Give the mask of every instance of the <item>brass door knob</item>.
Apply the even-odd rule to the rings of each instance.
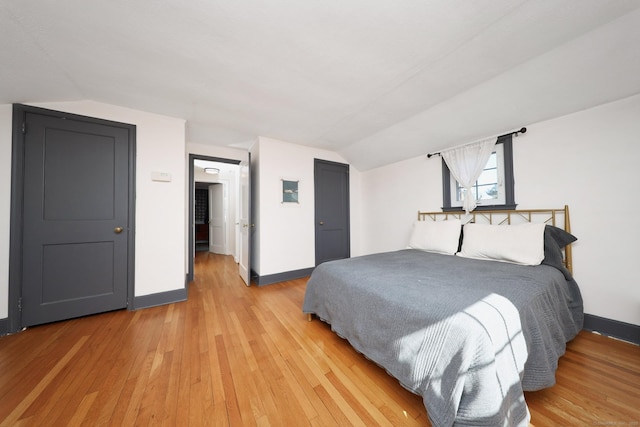
[[[121,227],[116,227],[115,226],[114,231],[116,234],[120,234],[123,230],[123,228]]]
[[[320,221],[319,224],[320,225],[324,225],[324,221]]]

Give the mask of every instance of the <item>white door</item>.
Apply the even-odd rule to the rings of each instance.
[[[224,184],[213,184],[208,186],[209,194],[209,251],[218,254],[226,254],[226,235],[225,212]]]
[[[250,175],[249,162],[244,161],[240,163],[240,203],[239,224],[240,228],[239,257],[239,273],[247,286],[250,286],[250,234],[251,230],[250,217]]]

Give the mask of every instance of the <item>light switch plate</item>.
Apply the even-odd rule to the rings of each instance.
[[[151,176],[152,181],[169,182],[172,180],[171,174],[166,172],[153,172],[152,171]]]

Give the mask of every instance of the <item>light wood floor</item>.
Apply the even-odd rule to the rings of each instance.
[[[397,381],[355,351],[320,321],[307,322],[301,310],[306,280],[301,279],[262,287],[245,287],[237,274],[237,267],[230,258],[203,253],[196,256],[196,279],[189,289],[189,301],[134,312],[120,311],[35,327],[15,335],[0,338],[0,426],[132,425],[311,426],[389,425],[394,426],[430,425],[420,398],[404,390]],[[640,347],[584,332],[569,344],[566,355],[561,358],[555,387],[526,395],[534,426],[610,426],[637,425],[640,420]]]

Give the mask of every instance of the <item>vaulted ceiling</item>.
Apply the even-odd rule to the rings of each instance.
[[[186,119],[189,142],[247,148],[259,135],[336,151],[361,171],[489,136],[640,93],[640,0],[216,0],[112,0],[99,2],[82,0],[0,0],[0,103],[64,101],[87,99]]]

